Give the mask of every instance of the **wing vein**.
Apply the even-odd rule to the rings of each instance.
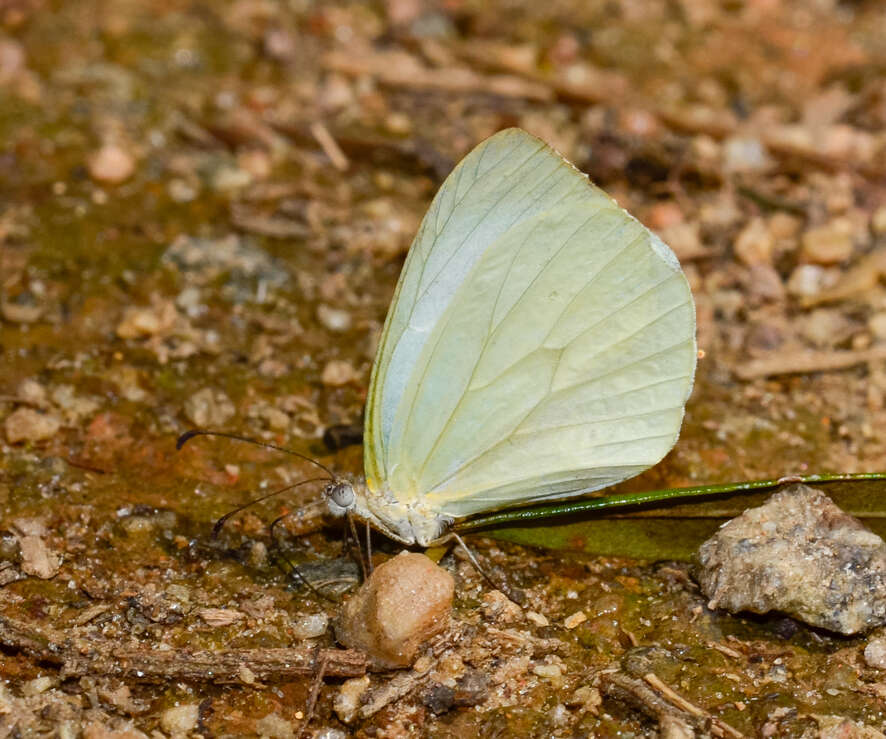
[[[452,421],[467,395],[472,380],[489,345],[492,333],[488,332],[474,363],[471,373],[466,383],[465,388],[455,406],[440,431],[432,447],[426,456],[418,473],[418,477],[420,478],[446,432],[450,427]],[[529,290],[569,244],[573,238],[591,222],[600,215],[601,211],[595,211],[565,239],[560,247],[544,261],[543,266],[536,273],[498,323],[499,326],[505,321]],[[500,285],[495,305],[490,314],[490,327],[493,322],[498,301],[505,283],[504,279]],[[534,230],[525,236],[522,243],[515,251],[515,256],[511,263],[511,266],[528,241]],[[550,392],[550,383],[548,389]]]

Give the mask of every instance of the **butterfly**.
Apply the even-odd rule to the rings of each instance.
[[[364,486],[339,479],[326,486],[325,497],[331,514],[356,516],[397,542],[427,546],[444,538],[457,520],[483,512],[597,491],[631,477],[656,464],[675,444],[693,383],[697,357],[694,305],[689,285],[674,252],[553,149],[525,131],[511,127],[483,141],[457,165],[436,194],[410,249],[386,320],[371,375],[364,426]]]

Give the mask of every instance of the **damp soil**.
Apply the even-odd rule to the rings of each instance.
[[[308,463],[229,440],[197,439],[177,453],[176,436],[194,426],[223,428],[290,447],[349,477],[363,469],[359,444],[331,451],[322,438],[330,426],[359,427],[376,343],[406,250],[432,195],[452,166],[471,146],[504,126],[519,125],[548,140],[675,248],[697,301],[701,360],[681,439],[665,461],[623,488],[635,490],[813,472],[886,470],[886,292],[879,280],[886,271],[886,9],[877,2],[480,3],[466,2],[78,2],[15,0],[0,6],[0,734],[22,736],[297,735],[314,687],[318,700],[307,730],[317,736],[654,736],[660,731],[737,736],[812,736],[885,727],[886,678],[863,660],[868,637],[841,638],[776,615],[746,618],[708,610],[687,561],[594,556],[558,537],[556,552],[477,536],[469,542],[495,578],[526,594],[522,611],[490,589],[457,551],[432,552],[457,580],[453,623],[412,669],[369,674],[359,655],[338,653],[329,624],[360,575],[339,524],[325,517],[317,485],[304,485],[243,512],[213,537],[214,521],[252,497],[317,475]],[[378,561],[398,551],[380,537],[372,543]],[[293,564],[328,597],[322,599],[293,576]]]

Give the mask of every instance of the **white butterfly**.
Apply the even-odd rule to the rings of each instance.
[[[696,358],[694,306],[689,286],[674,252],[545,143],[519,129],[507,129],[482,142],[460,162],[439,190],[411,247],[386,322],[372,373],[364,432],[365,490],[339,480],[325,490],[330,511],[340,516],[349,511],[403,544],[427,545],[443,536],[454,520],[475,513],[598,490],[634,476],[659,461],[675,444],[694,377]]]

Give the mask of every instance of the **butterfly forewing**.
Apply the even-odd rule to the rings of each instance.
[[[499,507],[598,489],[630,477],[657,462],[676,440],[695,368],[694,310],[689,288],[675,257],[661,242],[544,143],[513,128],[491,138],[472,151],[442,184],[408,256],[386,324],[373,375],[368,404],[365,462],[369,488],[386,491],[404,502],[420,497],[441,512],[455,517]]]

